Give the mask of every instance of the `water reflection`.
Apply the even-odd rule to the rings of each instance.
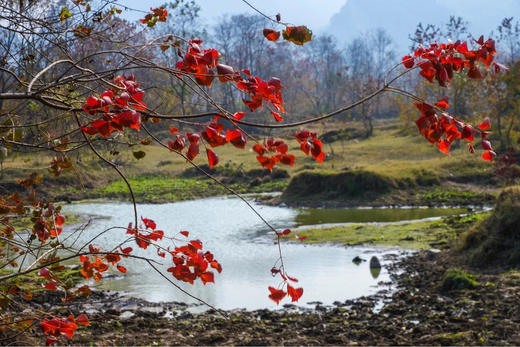
[[[376,279],[378,278],[381,272],[382,267],[380,262],[377,256],[372,256],[370,260],[369,265],[370,272],[373,278]]]

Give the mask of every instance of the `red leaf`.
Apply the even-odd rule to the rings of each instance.
[[[232,81],[235,73],[233,68],[230,66],[222,64],[218,64],[217,67],[217,71],[219,79],[222,82]]]
[[[232,130],[234,131],[229,131],[229,129],[228,128],[226,137],[226,141],[230,142],[237,148],[245,148],[246,142],[247,142],[246,138],[244,134],[241,130],[237,129]]]
[[[408,69],[409,69],[413,68],[414,64],[414,58],[409,55],[402,57],[402,62],[404,66]]]
[[[303,294],[303,288],[293,288],[292,286],[288,285],[287,286],[287,292],[290,297],[291,297],[293,303],[294,302],[295,302],[299,300],[299,299]]]
[[[132,250],[132,248],[130,247],[126,247],[128,248],[121,249],[121,252],[125,254],[129,254]]]
[[[450,154],[450,151],[449,151],[451,144],[448,140],[444,140],[440,142],[439,141],[438,146],[439,150],[444,153],[448,155]]]
[[[475,150],[472,144],[470,143],[468,143],[468,149],[471,154],[474,154],[475,152]]]
[[[181,231],[180,234],[185,235],[183,236],[188,237],[189,233],[188,231]]]
[[[470,142],[473,142],[474,140],[474,135],[476,131],[470,126],[467,125],[462,129],[461,138]]]
[[[279,290],[273,287],[269,286],[268,289],[269,290],[271,294],[268,297],[272,300],[279,304],[280,300],[281,300],[288,294],[282,290]]]
[[[268,29],[267,28],[263,29],[263,34],[266,39],[273,42],[278,40],[280,36],[281,33],[272,29]]]
[[[45,289],[50,290],[57,290],[57,282],[55,280],[51,280],[51,281],[43,285],[42,285]]]
[[[491,144],[488,140],[482,140],[482,149],[486,150],[487,151],[491,151],[493,150]]]
[[[52,275],[50,271],[45,267],[41,269],[38,273],[38,275],[46,278],[51,278]]]
[[[191,161],[195,159],[195,158],[199,153],[199,145],[195,143],[191,143],[186,154],[187,158]]]
[[[141,217],[141,219],[144,224],[146,228],[149,228],[153,230],[156,229],[156,224],[153,220]]]
[[[280,114],[276,112],[270,111],[270,112],[274,117],[277,122],[279,122],[283,121],[283,119],[280,115]]]
[[[49,346],[53,344],[59,340],[57,338],[53,336],[50,336],[46,338],[46,346]]]
[[[492,162],[494,157],[496,156],[496,153],[493,151],[486,151],[488,152],[484,152],[481,157],[482,157],[482,159]]]
[[[246,112],[237,112],[231,117],[236,120],[241,120],[246,114]]]
[[[127,272],[127,269],[124,267],[120,265],[117,265],[117,268],[120,272],[125,273]]]
[[[283,154],[279,156],[279,161],[283,164],[291,166],[294,166],[295,158],[295,156],[291,154]]]
[[[444,109],[448,109],[449,107],[448,101],[448,97],[444,97],[436,103],[435,104],[436,106]]]
[[[65,216],[61,215],[56,215],[55,220],[55,224],[58,226],[62,226],[65,222]]]
[[[202,248],[202,242],[199,240],[191,240],[189,243],[196,248],[200,250],[202,250],[203,246]]]
[[[288,235],[291,231],[290,229],[286,229],[281,232],[277,232],[275,233],[279,236],[283,236]]]
[[[213,272],[209,271],[202,273],[199,276],[204,285],[205,284],[209,282],[214,283],[214,276]]]
[[[210,149],[206,149],[208,160],[209,167],[212,168],[218,164],[219,160],[218,156]]]
[[[486,117],[483,122],[478,125],[478,127],[479,129],[484,131],[489,129],[491,128],[490,121],[489,117]]]
[[[81,325],[89,326],[90,324],[90,323],[87,316],[85,314],[81,314],[76,318],[76,322]]]
[[[307,239],[307,236],[296,236],[296,239],[303,241],[303,240]]]

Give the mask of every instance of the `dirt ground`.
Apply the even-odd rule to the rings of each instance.
[[[227,312],[228,319],[212,311],[196,315],[180,310],[172,317],[166,319],[163,315],[173,307],[154,303],[151,308],[143,309],[146,304],[137,301],[130,313],[124,313],[116,299],[106,294],[97,294],[98,307],[111,307],[89,315],[92,325],[88,328],[80,328],[72,341],[60,340],[64,344],[105,346],[110,345],[433,345],[520,345],[520,272],[510,272],[499,274],[475,274],[476,285],[473,289],[451,290],[443,289],[442,284],[446,270],[461,262],[449,250],[438,253],[424,251],[403,260],[390,269],[397,283],[397,290],[390,294],[383,292],[373,296],[351,300],[328,307],[318,305],[307,313],[290,307],[280,311],[259,310],[250,312],[242,311]],[[380,310],[374,310],[382,300],[386,302]],[[43,335],[38,343],[44,343]]]

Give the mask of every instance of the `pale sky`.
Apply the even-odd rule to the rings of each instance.
[[[275,15],[280,12],[283,21],[298,25],[306,25],[313,30],[317,31],[327,26],[332,15],[338,12],[347,0],[247,0],[254,6],[263,12],[268,15]],[[201,19],[209,24],[214,23],[215,19],[225,14],[256,13],[241,0],[195,0],[201,6]],[[152,7],[157,7],[166,2],[168,0],[121,0],[117,3],[129,6],[129,7],[147,11]],[[143,15],[129,12],[123,16],[129,19],[139,19]]]

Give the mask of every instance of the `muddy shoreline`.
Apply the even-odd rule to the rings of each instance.
[[[118,297],[108,293],[95,293],[94,300],[88,301],[89,305],[97,302],[106,308],[90,312],[91,327],[78,330],[73,341],[62,339],[62,343],[78,345],[214,345],[359,345],[394,345],[398,344],[427,345],[437,344],[454,345],[464,344],[475,345],[520,345],[520,274],[516,272],[497,274],[476,273],[477,286],[472,289],[446,291],[441,285],[446,270],[462,263],[461,259],[452,251],[447,250],[438,253],[422,251],[399,261],[389,268],[398,288],[390,294],[384,290],[377,294],[343,302],[336,302],[331,306],[316,305],[314,309],[303,312],[289,305],[280,311],[261,310],[251,311],[227,311],[228,319],[211,310],[201,314],[191,314],[182,303],[152,304],[136,299],[119,301]],[[74,313],[80,306],[61,307],[62,312]],[[166,312],[173,310],[177,313],[165,317]],[[375,308],[382,299],[386,303],[381,307]],[[125,302],[132,305],[132,309],[122,306]]]

